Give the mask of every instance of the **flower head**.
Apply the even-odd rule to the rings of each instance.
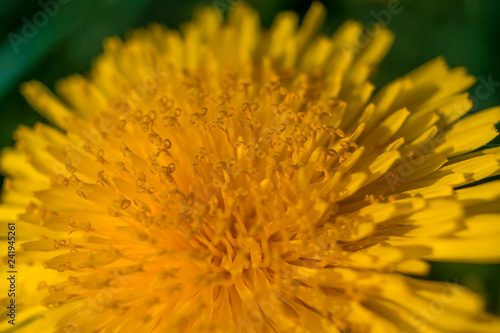
[[[475,81],[463,68],[450,69],[439,57],[373,94],[374,86],[368,81],[393,40],[393,35],[380,25],[364,38],[361,24],[347,21],[332,37],[317,36],[325,14],[322,5],[315,2],[299,27],[296,13],[280,13],[268,31],[261,29],[257,14],[243,4],[232,9],[227,24],[221,23],[215,9],[200,10],[181,33],[156,24],[133,32],[125,42],[113,37],[105,42],[103,55],[96,60],[88,77],[74,75],[57,83],[55,95],[37,81],[27,82],[21,89],[28,102],[54,125],[37,124],[34,128],[20,127],[16,133],[17,147],[3,152],[1,166],[7,176],[0,213],[4,221],[17,219],[19,287],[18,306],[21,331],[102,332],[499,332],[499,320],[484,313],[480,298],[456,284],[424,281],[404,275],[426,275],[429,261],[499,262],[499,182],[456,189],[499,172],[500,148],[476,150],[498,135],[494,126],[500,119],[500,108],[492,108],[461,119],[473,105],[464,91]]]

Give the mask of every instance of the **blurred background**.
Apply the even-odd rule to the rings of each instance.
[[[19,93],[19,83],[35,78],[52,89],[56,80],[76,72],[85,73],[90,67],[92,61],[102,50],[102,39],[116,35],[123,37],[128,30],[145,26],[154,21],[175,28],[189,19],[194,8],[199,5],[214,6],[224,15],[242,2],[238,0],[193,0],[171,1],[149,0],[1,0],[0,8],[0,148],[13,145],[12,134],[19,124],[32,125],[36,122],[44,120],[28,106]],[[477,96],[475,90],[478,85],[483,85],[481,98],[476,98],[474,111],[500,104],[500,0],[400,0],[400,12],[391,16],[387,26],[396,33],[396,39],[393,47],[381,66],[380,71],[374,82],[378,87],[406,73],[426,61],[442,54],[451,66],[465,66],[474,75],[482,79],[470,90],[471,96]],[[461,283],[485,296],[489,312],[500,314],[500,265],[485,265],[434,263],[429,279]],[[329,12],[323,33],[330,35],[346,19],[356,19],[365,24],[383,18],[383,14],[388,8],[388,0],[323,0]],[[312,1],[298,0],[246,0],[249,4],[260,12],[262,24],[268,27],[277,12],[285,10],[294,10],[302,17]],[[500,142],[496,140],[489,144],[497,146]]]

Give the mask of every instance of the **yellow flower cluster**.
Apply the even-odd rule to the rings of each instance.
[[[369,80],[392,42],[393,34],[381,26],[365,47],[355,48],[364,31],[360,23],[348,21],[331,37],[318,34],[325,16],[324,6],[315,2],[300,25],[296,13],[280,13],[268,31],[261,28],[258,15],[243,3],[232,10],[226,25],[212,8],[201,9],[180,33],[157,24],[133,32],[125,42],[113,37],[105,41],[103,54],[96,60],[88,77],[74,75],[57,83],[55,95],[37,81],[25,83],[21,91],[29,103],[53,124],[18,128],[16,148],[3,151],[0,166],[7,176],[0,208],[3,234],[8,222],[17,221],[17,267],[18,273],[17,322],[15,329],[5,322],[7,299],[2,300],[1,332],[345,332],[355,333],[444,332],[500,332],[500,320],[484,313],[481,298],[454,283],[429,282],[406,276],[428,274],[428,261],[498,262],[500,258],[499,181],[457,190],[456,188],[499,173],[500,148],[477,150],[498,135],[494,126],[500,119],[500,108],[492,108],[461,119],[473,105],[464,91],[475,81],[463,68],[450,69],[439,57],[376,92]]]

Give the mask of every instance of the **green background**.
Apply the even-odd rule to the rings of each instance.
[[[0,147],[13,145],[12,134],[19,124],[33,125],[36,121],[45,121],[32,110],[18,93],[20,83],[32,79],[37,79],[52,88],[56,80],[76,72],[84,73],[89,69],[91,62],[102,50],[102,39],[115,35],[124,36],[127,30],[144,26],[153,21],[163,23],[170,27],[175,27],[190,19],[193,8],[201,4],[214,6],[225,12],[238,3],[230,0],[201,1],[119,0],[58,0],[66,4],[58,4],[58,12],[47,20],[26,43],[19,44],[16,53],[10,39],[15,35],[23,37],[22,30],[25,21],[33,22],[35,18],[43,23],[42,5],[57,0],[28,1],[12,0],[0,0]],[[402,12],[396,15],[392,15],[388,27],[397,33],[393,48],[381,65],[380,72],[373,82],[379,87],[385,83],[406,73],[427,60],[443,55],[451,66],[465,66],[474,75],[500,83],[500,14],[500,0],[401,0]],[[500,314],[499,294],[500,265],[484,265],[437,263],[432,265],[431,279],[457,281],[484,295],[490,312]],[[387,1],[329,0],[323,2],[329,11],[324,33],[331,34],[346,19],[355,19],[365,23],[376,20],[374,14],[387,9]],[[246,1],[261,13],[262,24],[268,27],[277,12],[284,10],[293,10],[303,16],[311,2],[295,0],[251,0]],[[500,87],[496,87],[489,97],[478,102],[473,111],[500,104]],[[499,145],[497,140],[489,145]],[[470,93],[474,97],[474,86]]]

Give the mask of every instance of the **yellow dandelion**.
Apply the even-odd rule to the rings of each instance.
[[[15,298],[2,295],[1,332],[386,332],[500,332],[500,320],[485,313],[481,298],[453,282],[428,282],[407,275],[427,275],[430,261],[500,262],[499,181],[461,189],[456,188],[499,173],[500,148],[477,150],[498,135],[494,125],[500,120],[500,108],[492,108],[461,119],[473,105],[465,92],[475,81],[463,68],[450,69],[439,57],[373,94],[374,86],[368,81],[393,40],[393,34],[379,25],[363,36],[362,24],[347,21],[332,37],[317,35],[326,12],[320,3],[314,3],[299,27],[296,13],[279,13],[269,30],[261,30],[258,15],[244,4],[235,7],[224,24],[214,8],[201,9],[180,33],[157,24],[132,32],[125,42],[113,37],[104,42],[104,53],[96,60],[88,77],[74,75],[57,83],[55,95],[37,81],[28,82],[20,89],[28,102],[54,125],[37,124],[34,128],[20,127],[16,133],[17,146],[2,153],[1,166],[7,176],[0,208],[3,236],[11,226],[15,231],[15,259],[4,256],[2,272],[15,271]],[[7,290],[11,281],[2,276],[2,290]],[[15,327],[12,321],[11,300],[15,305]],[[7,236],[2,239],[2,252],[7,246]]]

